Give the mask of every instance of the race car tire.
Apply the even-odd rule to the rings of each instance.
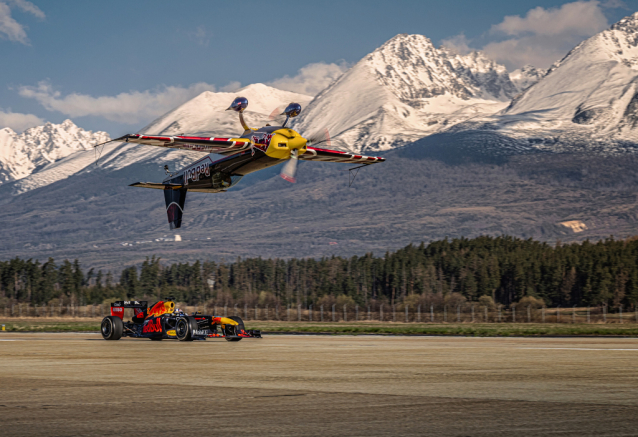
[[[245,327],[243,321],[240,317],[236,316],[232,316],[228,318],[230,319],[238,323],[238,324],[235,329],[240,331],[244,331]],[[225,339],[228,341],[235,342],[242,340],[242,337],[226,337]]]
[[[177,338],[181,341],[193,341],[192,335],[193,331],[198,329],[198,324],[194,317],[188,316],[178,319],[175,328]]]
[[[101,331],[102,335],[105,340],[118,340],[122,337],[123,331],[123,321],[119,317],[113,316],[108,316],[103,319],[101,326]]]
[[[240,317],[236,316],[232,316],[228,318],[238,323],[237,328],[239,330],[245,330],[244,322],[243,321]]]

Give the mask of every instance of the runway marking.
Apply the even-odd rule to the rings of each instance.
[[[591,351],[638,351],[638,348],[573,348],[567,347],[563,348],[555,347],[520,347],[516,349],[527,349],[527,350],[531,349],[536,350],[570,350]]]

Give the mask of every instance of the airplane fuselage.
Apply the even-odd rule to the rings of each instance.
[[[164,179],[163,184],[181,185],[190,191],[199,192],[222,192],[234,185],[245,175],[276,165],[290,158],[290,149],[297,149],[301,155],[306,151],[306,139],[293,130],[279,126],[266,126],[256,130],[246,131],[240,138],[250,138],[254,146],[216,160],[219,155],[212,153],[186,167]]]

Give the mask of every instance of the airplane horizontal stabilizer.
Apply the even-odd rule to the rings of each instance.
[[[152,182],[138,182],[131,184],[128,186],[137,187],[157,189],[171,189],[175,190],[183,188],[183,185],[179,184],[154,183]]]

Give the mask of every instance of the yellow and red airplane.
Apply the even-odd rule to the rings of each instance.
[[[248,99],[238,96],[227,110],[237,111],[244,132],[239,138],[198,137],[179,135],[175,136],[134,134],[125,135],[111,141],[122,141],[169,148],[203,152],[208,155],[173,174],[169,174],[162,183],[138,182],[130,186],[159,189],[164,191],[169,224],[171,229],[180,228],[182,219],[187,191],[200,192],[223,192],[234,185],[247,174],[286,162],[280,174],[283,179],[294,183],[298,160],[347,163],[365,166],[385,161],[385,158],[365,156],[310,146],[311,142],[292,129],[285,127],[291,117],[296,117],[301,111],[301,106],[296,103],[290,103],[281,115],[285,115],[286,119],[280,127],[267,125],[258,129],[250,128],[244,120],[243,113],[248,105]],[[222,159],[214,160],[213,154],[226,156]]]

